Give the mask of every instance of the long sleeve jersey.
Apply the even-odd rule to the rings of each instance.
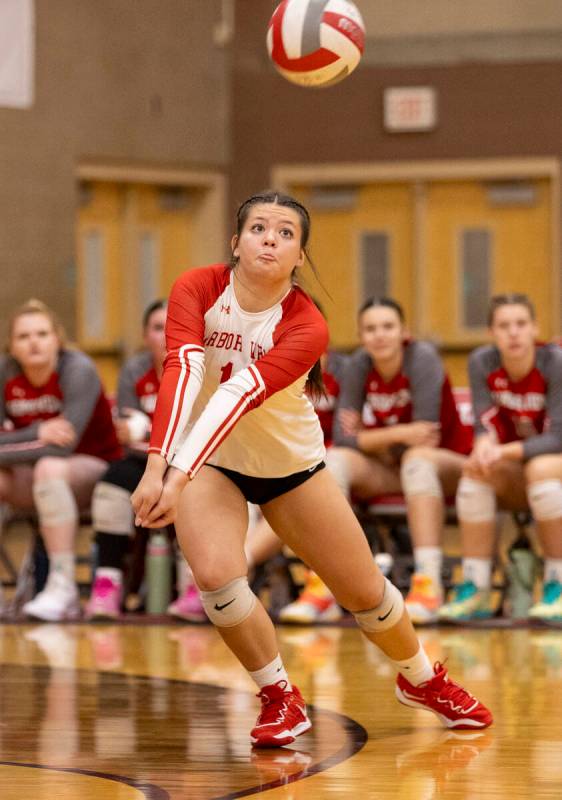
[[[148,444],[160,383],[152,355],[147,350],[133,356],[126,361],[119,374],[117,397],[117,405],[119,414],[128,418],[130,440],[127,446],[129,454],[145,458],[148,450]]]
[[[0,466],[7,466],[19,463],[34,463],[44,455],[67,456],[73,453],[91,455],[109,461],[119,458],[121,453],[112,420],[110,407],[94,365],[90,358],[83,353],[72,350],[62,350],[59,355],[56,368],[44,386],[36,387],[30,383],[15,360],[8,356],[0,356]],[[73,446],[63,447],[41,443],[38,432],[41,422],[61,415],[73,425],[76,433],[76,442]]]
[[[441,437],[439,446],[463,454],[469,453],[472,445],[472,429],[461,422],[450,383],[436,349],[430,342],[409,340],[404,346],[404,354],[401,369],[391,380],[385,381],[377,370],[369,354],[363,349],[355,350],[346,367],[338,408],[357,410],[362,414],[363,425],[367,428],[384,427],[416,421],[440,422]],[[336,414],[335,443],[344,445],[349,443],[342,431]]]
[[[145,414],[152,420],[155,410],[160,382],[154,364],[154,360],[149,352],[143,351],[133,356],[127,360],[120,371],[118,383],[117,398],[117,405],[120,413],[124,413],[126,409],[135,409]]]
[[[511,380],[501,362],[499,350],[493,345],[482,346],[471,353],[469,360],[469,371],[476,435],[493,431],[500,443],[523,441],[524,461],[539,455],[562,452],[562,350],[556,344],[543,344],[536,347],[535,364],[527,375],[517,381]]]
[[[261,312],[251,313],[239,307],[233,287],[233,274],[228,266],[219,264],[187,271],[175,282],[169,302],[166,327],[167,355],[155,413],[149,451],[161,454],[172,464],[193,477],[205,462],[256,477],[283,477],[315,466],[325,455],[322,432],[316,413],[304,390],[308,373],[328,344],[327,324],[309,297],[298,287],[292,287],[281,301]]]
[[[324,437],[324,442],[327,448],[332,444],[335,413],[340,393],[340,386],[343,376],[347,355],[329,350],[325,366],[322,371],[322,376],[324,387],[324,392],[319,398],[312,398],[313,405],[320,421]]]

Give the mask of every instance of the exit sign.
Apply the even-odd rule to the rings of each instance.
[[[429,131],[436,127],[437,119],[437,98],[435,89],[431,87],[404,87],[388,88],[384,90],[384,126],[387,131],[394,132]]]

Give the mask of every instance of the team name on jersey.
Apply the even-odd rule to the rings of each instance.
[[[232,351],[243,352],[243,340],[240,334],[214,330],[204,340],[205,347],[213,347],[217,349],[232,350]],[[260,359],[267,352],[263,346],[251,340],[250,345],[250,354],[253,361]]]
[[[367,395],[367,401],[369,405],[374,412],[387,413],[393,409],[404,408],[411,402],[411,394],[410,390],[406,388],[402,388],[395,392],[386,394],[375,392],[369,392]]]
[[[508,390],[493,391],[492,396],[495,404],[517,412],[536,411],[542,411],[545,407],[545,395],[537,392],[529,392],[521,394],[517,394]]]
[[[62,408],[62,402],[60,398],[52,395],[43,395],[36,398],[30,398],[14,399],[6,401],[6,409],[10,417],[31,416],[45,414],[57,414]]]

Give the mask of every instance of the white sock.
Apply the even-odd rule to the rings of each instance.
[[[413,548],[414,558],[415,572],[425,575],[431,578],[436,585],[440,586],[442,582],[442,568],[443,556],[441,547],[437,546],[422,546]]]
[[[420,643],[419,651],[412,657],[408,659],[399,661],[395,660],[391,660],[394,665],[397,669],[412,685],[417,686],[432,679],[435,674],[427,655]]]
[[[53,554],[49,554],[49,574],[61,574],[71,582],[74,583],[75,579],[75,554],[71,551],[69,552],[62,552]]]
[[[280,681],[285,681],[287,685],[286,689],[291,691],[292,687],[280,656],[278,654],[275,659],[264,667],[257,671],[249,672],[250,677],[252,678],[260,689],[277,683]]]
[[[544,583],[553,582],[551,581],[562,583],[562,559],[558,559],[546,558],[544,564]]]
[[[486,591],[490,589],[491,585],[492,559],[486,558],[470,558],[462,558],[463,577],[465,581],[470,581],[480,590]]]
[[[119,569],[115,568],[107,567],[98,567],[95,573],[95,577],[105,577],[109,578],[112,582],[117,584],[122,585],[123,581],[123,571]]]

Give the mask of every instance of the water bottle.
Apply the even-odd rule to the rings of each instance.
[[[166,534],[160,531],[151,532],[147,548],[145,567],[145,575],[147,587],[146,604],[147,613],[156,614],[165,613],[170,602],[171,596],[171,553],[169,540]]]
[[[527,546],[512,547],[509,552],[509,560],[505,567],[507,580],[506,595],[506,610],[513,619],[524,619],[528,618],[528,612],[533,603],[533,591],[539,572],[539,561],[531,548]]]

